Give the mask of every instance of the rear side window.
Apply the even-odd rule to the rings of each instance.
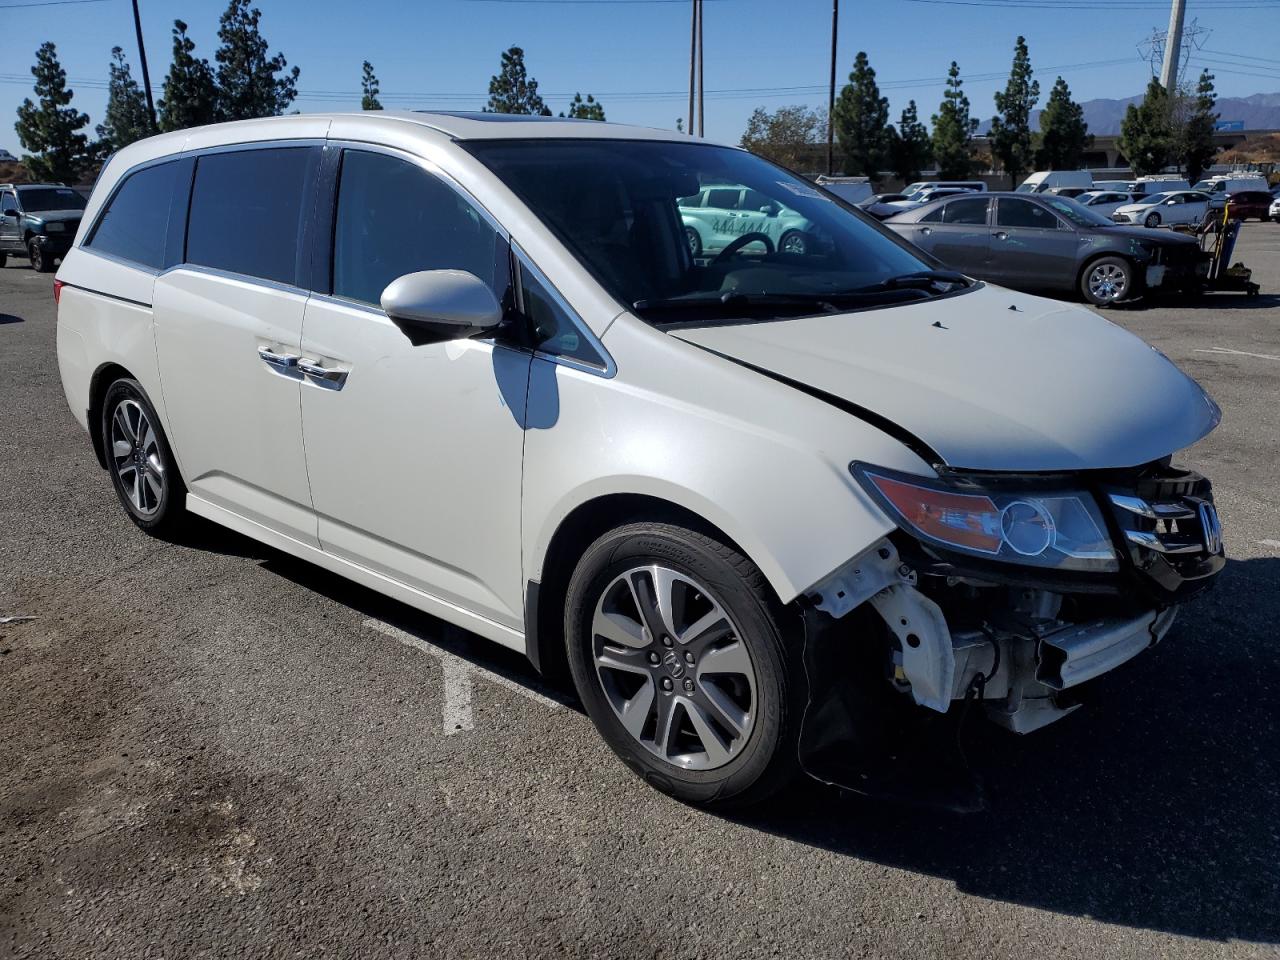
[[[392,156],[349,149],[343,156],[334,233],[333,268],[333,295],[377,305],[386,286],[404,274],[431,269],[457,269],[471,272],[493,288],[500,301],[506,291],[495,288],[498,233],[464,196],[420,167]]]
[[[160,269],[164,264],[169,215],[180,163],[171,161],[142,169],[128,175],[110,199],[86,245],[89,249],[154,269]]]
[[[1058,229],[1058,221],[1054,215],[1039,205],[1029,201],[1004,197],[998,204],[997,221],[999,226],[1008,227],[1052,229]]]
[[[305,147],[287,147],[212,154],[199,157],[193,185],[186,246],[186,262],[257,278],[290,284],[296,284],[304,206],[319,150]]]
[[[951,224],[968,225],[985,225],[987,221],[987,214],[989,203],[989,198],[967,198],[953,201],[947,204],[944,209],[943,222]]]

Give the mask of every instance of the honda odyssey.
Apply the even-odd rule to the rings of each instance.
[[[221,524],[528,655],[539,670],[570,676],[592,721],[623,762],[655,787],[695,803],[748,803],[776,790],[796,768],[833,781],[832,755],[851,768],[912,717],[941,715],[968,699],[1006,729],[1029,733],[1073,710],[1077,688],[1164,638],[1180,604],[1210,583],[1225,562],[1209,481],[1170,460],[1218,424],[1216,404],[1162,354],[1088,310],[994,287],[952,271],[827,192],[749,153],[667,132],[593,122],[494,115],[383,113],[283,116],[162,134],[119,150],[103,170],[56,281],[58,361],[66,395],[128,515],[144,531],[174,535],[187,512]],[[741,232],[712,255],[693,257],[679,200],[728,185],[804,223],[805,244],[782,245],[771,230]]]

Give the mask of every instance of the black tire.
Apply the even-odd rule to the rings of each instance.
[[[1082,272],[1079,283],[1080,292],[1086,301],[1096,306],[1109,306],[1131,298],[1137,293],[1134,266],[1122,257],[1101,257],[1087,263]],[[1119,271],[1123,277],[1123,284],[1114,295],[1106,295],[1103,289],[1099,289],[1094,283],[1095,271],[1115,276],[1115,271]],[[1116,286],[1113,279],[1112,288]]]
[[[778,245],[778,251],[798,256],[805,256],[808,252],[808,239],[805,233],[799,230],[790,230],[783,234]]]
[[[803,705],[803,669],[799,658],[798,619],[792,624],[757,567],[736,550],[707,535],[665,522],[629,523],[602,536],[585,551],[573,574],[566,598],[565,631],[568,659],[575,686],[589,716],[609,746],[635,774],[657,789],[687,803],[738,807],[761,801],[786,785],[798,769],[796,746]],[[755,685],[751,728],[731,760],[713,769],[687,769],[658,756],[627,731],[608,698],[595,663],[592,625],[598,603],[625,572],[655,563],[705,586],[736,628],[728,635],[747,648],[754,670]],[[681,697],[680,689],[662,694],[654,680],[654,706],[659,709],[665,698]]]
[[[0,251],[0,269],[4,268],[7,264],[8,254]]]
[[[703,245],[700,236],[694,228],[690,227],[685,227],[686,236],[692,257],[696,259],[702,255],[703,251]]]
[[[1162,221],[1160,214],[1156,212],[1153,212],[1148,214],[1144,220],[1144,226],[1148,228],[1154,228],[1159,227]]]
[[[103,399],[98,427],[112,485],[128,516],[142,530],[157,536],[166,536],[177,531],[186,519],[185,502],[186,490],[166,436],[153,407],[139,383],[134,379],[121,378],[109,386]],[[118,457],[114,449],[113,422],[121,405],[127,403],[137,404],[154,432],[154,445],[148,445],[146,452],[148,459],[153,456],[161,468],[159,482],[161,492],[158,497],[148,496],[155,484],[148,484],[148,490],[142,494],[143,507],[135,503],[135,495],[121,475],[121,461],[141,462],[132,456]],[[150,470],[154,481],[158,475],[149,464],[142,471]],[[127,426],[122,436],[128,439]]]
[[[44,251],[35,240],[31,240],[28,245],[28,253],[32,269],[39,273],[47,273],[54,271],[54,265],[53,258]]]

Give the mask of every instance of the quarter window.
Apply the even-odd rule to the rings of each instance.
[[[953,201],[947,204],[944,209],[943,222],[951,224],[964,225],[986,225],[990,198],[967,198]]]
[[[519,269],[524,312],[530,324],[535,349],[543,353],[575,359],[600,368],[605,368],[605,361],[583,334],[581,329],[550,289],[522,262]]]
[[[198,158],[189,215],[186,256],[187,262],[252,277],[290,284],[297,284],[303,214],[319,151],[309,147],[285,147],[210,154]]]
[[[163,268],[169,216],[179,164],[175,162],[167,162],[139,170],[127,176],[108,202],[87,243],[89,249],[154,269]]]
[[[496,281],[498,233],[478,210],[454,189],[414,164],[383,154],[352,150],[344,152],[339,185],[333,249],[333,295],[377,305],[386,286],[404,274],[433,269],[456,269],[471,272],[490,286],[501,301],[505,292]]]
[[[1039,205],[1030,201],[1013,198],[1003,198],[999,201],[997,213],[997,222],[1000,227],[1058,229],[1058,221],[1054,215]]]

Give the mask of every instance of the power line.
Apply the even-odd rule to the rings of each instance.
[[[1219,56],[1223,56],[1238,59],[1259,61],[1270,64],[1280,64],[1280,59],[1265,58],[1254,56],[1206,49],[1202,49],[1203,53]]]
[[[1118,0],[1114,3],[1103,0],[1072,0],[1066,3],[1055,0],[1025,0],[1016,4],[1002,0],[901,0],[910,3],[1025,10],[1029,9],[1060,10],[1082,10],[1145,11],[1160,12],[1167,8],[1166,4],[1155,4],[1139,0]],[[1220,4],[1207,4],[1208,8],[1217,11],[1263,9],[1280,11],[1280,6],[1266,0],[1229,0]],[[1200,6],[1206,6],[1202,0]]]
[[[107,2],[107,0],[38,0],[38,2],[30,2],[7,4],[0,4],[0,10],[42,7],[65,5]]]

